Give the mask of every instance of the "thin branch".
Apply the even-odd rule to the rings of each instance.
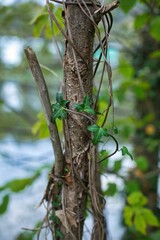
[[[115,137],[113,135],[109,134],[109,135],[114,141],[116,145],[116,147],[113,153],[110,154],[99,161],[96,162],[99,163],[100,163],[112,156],[116,154],[115,153],[119,150],[119,146],[117,141]]]
[[[102,5],[98,10],[97,9],[95,13],[98,13],[100,10],[101,14],[105,14],[113,10],[119,6],[120,2],[120,0],[115,0],[117,1],[114,1],[106,6]]]
[[[28,63],[32,72],[32,74],[37,85],[40,95],[41,102],[42,104],[46,119],[49,131],[50,131],[51,141],[54,152],[55,158],[55,175],[57,176],[61,176],[63,172],[64,156],[63,154],[60,140],[56,124],[55,121],[53,124],[51,121],[52,110],[49,96],[48,91],[43,74],[38,61],[36,55],[30,47],[28,47],[24,49],[25,54],[27,58]]]

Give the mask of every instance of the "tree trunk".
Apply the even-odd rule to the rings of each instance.
[[[68,105],[69,112],[68,117],[64,122],[65,150],[65,182],[67,183],[62,186],[62,211],[58,213],[63,215],[61,219],[62,225],[61,230],[65,240],[78,239],[82,239],[83,228],[85,217],[88,192],[88,188],[94,188],[95,179],[90,176],[92,170],[93,170],[92,175],[96,176],[96,167],[93,169],[91,163],[96,166],[97,157],[94,155],[95,148],[91,142],[91,137],[87,131],[87,126],[91,124],[87,117],[71,112],[75,110],[74,104],[83,102],[85,96],[88,95],[92,103],[93,79],[93,46],[95,30],[93,22],[89,19],[78,5],[68,5],[65,9],[65,20],[66,32],[69,40],[66,40],[65,46],[64,65],[64,87],[63,85],[64,98],[70,101]],[[105,239],[105,231],[104,220],[101,227],[103,230],[103,235],[101,230],[100,235],[102,240]],[[102,214],[103,207],[99,206],[101,218],[103,218],[103,212]],[[92,14],[94,10],[93,6],[87,6]],[[92,179],[90,183],[88,179]],[[74,49],[72,44],[72,42],[74,45]],[[89,182],[90,186],[87,186]]]

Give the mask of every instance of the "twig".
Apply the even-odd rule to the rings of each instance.
[[[55,172],[54,172],[56,176],[61,176],[63,173],[64,156],[62,150],[61,144],[57,128],[56,123],[52,123],[51,120],[52,110],[50,100],[46,83],[41,69],[38,61],[36,55],[30,47],[28,47],[24,49],[25,54],[27,58],[28,63],[32,72],[32,74],[37,85],[39,93],[40,93],[40,97],[43,108],[47,123],[50,134],[52,146],[54,151],[55,159]]]
[[[116,152],[118,151],[119,147],[118,143],[116,139],[113,135],[109,134],[109,135],[114,141],[116,145],[116,147],[113,153],[110,154],[99,161],[96,162],[99,163],[100,163],[112,156],[115,155]]]

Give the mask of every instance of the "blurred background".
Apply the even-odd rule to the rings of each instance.
[[[160,240],[159,222],[160,216],[160,203],[159,199],[160,189],[159,181],[160,113],[160,26],[160,0],[121,0],[120,7],[113,12],[114,23],[110,34],[108,60],[111,65],[113,73],[113,90],[114,94],[116,137],[119,143],[120,147],[127,146],[127,151],[123,157],[120,152],[103,163],[101,167],[102,177],[102,186],[107,202],[105,212],[108,225],[109,239],[116,240],[141,240]],[[64,49],[64,40],[56,26],[50,21],[44,0],[2,0],[0,4],[0,137],[0,240],[30,240],[35,239],[35,231],[24,231],[22,228],[34,229],[38,227],[45,214],[45,208],[36,208],[43,197],[49,172],[54,160],[49,136],[36,87],[24,54],[24,48],[30,45],[36,53],[42,68],[49,90],[52,104],[55,100],[55,95],[59,90],[63,79],[62,62],[57,50],[57,43],[63,55]],[[100,110],[104,109],[107,99],[106,95],[108,87],[104,82],[101,94],[99,106]],[[100,146],[101,155],[112,152],[115,147],[113,143],[107,142],[104,146]],[[64,21],[61,17],[61,5],[56,4],[52,8],[62,27]],[[136,205],[139,211],[144,213],[144,209],[149,209],[149,214],[145,213],[144,218],[137,217],[133,222],[133,213]],[[106,128],[111,128],[113,118],[109,117]],[[89,239],[89,229],[85,228],[84,239]],[[92,221],[89,217],[86,221],[87,226],[92,226]],[[62,123],[58,122],[59,131],[62,131]],[[99,81],[98,74],[95,80],[95,87]],[[134,161],[130,158],[130,154],[134,157]],[[102,71],[99,67],[99,76]]]

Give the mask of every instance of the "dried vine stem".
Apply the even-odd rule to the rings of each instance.
[[[56,123],[52,123],[51,120],[52,110],[50,100],[46,83],[41,69],[35,53],[34,52],[30,47],[26,47],[24,51],[27,58],[28,63],[30,67],[32,74],[37,85],[38,90],[40,94],[40,97],[47,123],[49,131],[50,131],[50,136],[53,149],[55,158],[55,167],[54,174],[59,177],[60,177],[64,174],[63,173],[64,155],[63,154],[60,140],[57,128]]]

